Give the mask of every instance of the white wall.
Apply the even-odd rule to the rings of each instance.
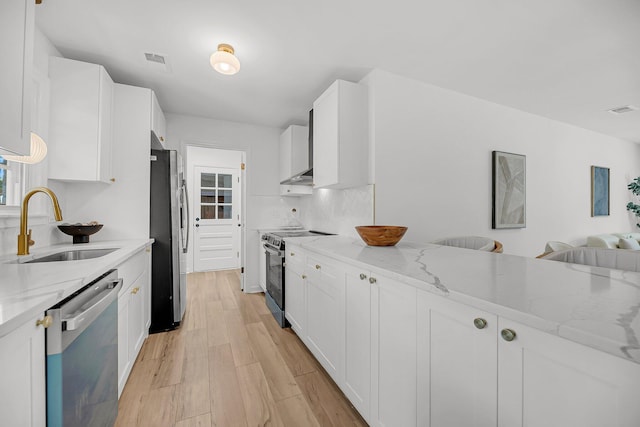
[[[373,177],[375,181],[375,210],[377,223],[404,225],[410,227],[404,240],[426,242],[445,236],[468,235],[488,236],[503,242],[505,253],[534,256],[543,252],[546,241],[557,240],[583,245],[587,235],[632,230],[636,224],[624,208],[631,195],[626,186],[640,171],[640,148],[635,144],[405,78],[376,69],[362,81],[370,90]],[[527,155],[527,228],[514,230],[491,230],[491,153],[493,149]],[[590,165],[609,167],[611,171],[611,216],[590,218]]]

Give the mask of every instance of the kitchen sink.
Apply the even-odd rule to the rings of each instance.
[[[84,260],[102,257],[111,253],[117,250],[117,248],[107,248],[105,249],[86,249],[68,250],[51,254],[44,256],[35,258],[28,261],[24,261],[24,263],[37,263],[48,262],[71,261]]]

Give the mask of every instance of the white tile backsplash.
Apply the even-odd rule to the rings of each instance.
[[[299,202],[300,208],[297,208],[300,221],[309,229],[323,231],[347,236],[358,237],[355,226],[373,224],[374,218],[373,200],[374,196],[374,185],[341,190],[327,189],[314,189],[312,197],[301,197]]]

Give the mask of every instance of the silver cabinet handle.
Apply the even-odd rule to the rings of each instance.
[[[370,277],[369,280],[370,284],[373,284],[377,282],[377,279],[373,277]]]
[[[290,252],[290,256],[295,256],[295,253],[294,252]]]
[[[360,273],[359,277],[360,277],[361,280],[365,280],[367,277],[364,273]]]
[[[504,329],[501,331],[501,335],[504,340],[509,342],[513,341],[516,337],[516,332],[510,329]]]
[[[486,328],[487,324],[487,322],[485,319],[481,318],[475,318],[473,322],[475,327],[478,329],[482,329]]]

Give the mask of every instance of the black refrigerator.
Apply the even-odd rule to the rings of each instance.
[[[150,237],[155,239],[152,252],[151,321],[150,334],[174,329],[180,325],[186,309],[186,258],[189,236],[188,194],[185,182],[181,156],[174,150],[151,150],[150,229]]]

